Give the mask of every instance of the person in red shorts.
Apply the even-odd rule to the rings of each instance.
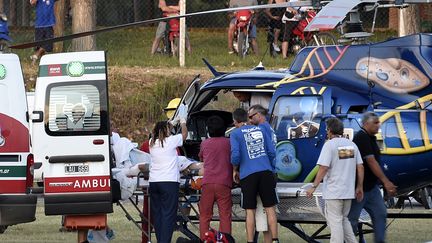
[[[200,216],[200,238],[204,240],[205,233],[209,230],[211,219],[213,215],[213,206],[215,202],[217,203],[220,220],[219,231],[223,233],[231,234],[231,212],[232,208],[231,189],[233,181],[232,175],[233,173],[233,168],[230,159],[231,153],[230,140],[224,136],[226,128],[224,124],[224,120],[218,116],[213,116],[207,119],[207,126],[210,137],[202,142],[199,157],[204,163],[204,173],[202,181],[202,192],[199,206]]]

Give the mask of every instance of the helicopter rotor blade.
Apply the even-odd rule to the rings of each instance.
[[[375,3],[379,0],[334,0],[330,2],[320,11],[317,14],[312,20],[306,27],[303,31],[314,31],[334,29],[346,16],[353,8],[362,3]]]
[[[39,46],[42,44],[51,43],[68,40],[76,38],[83,37],[96,34],[130,27],[137,26],[165,21],[172,19],[188,17],[210,14],[229,12],[237,11],[242,10],[254,10],[275,8],[279,8],[294,7],[294,8],[308,6],[312,6],[312,1],[308,0],[309,1],[287,2],[274,4],[270,4],[251,6],[238,7],[232,8],[219,9],[197,12],[174,16],[165,17],[148,20],[141,21],[108,27],[90,31],[82,32],[44,40],[19,44],[15,45],[9,46],[9,48],[14,49],[25,49],[34,47]]]

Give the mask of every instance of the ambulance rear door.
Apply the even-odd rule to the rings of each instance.
[[[3,233],[8,226],[16,224],[30,222],[35,220],[35,214],[37,199],[36,195],[28,193],[33,185],[33,177],[32,172],[33,162],[33,158],[30,153],[29,124],[27,118],[27,109],[26,96],[23,76],[19,59],[16,54],[0,54],[0,233]]]
[[[35,162],[42,163],[46,215],[86,214],[105,213],[112,212],[112,206],[110,180],[109,124],[108,107],[107,70],[105,52],[101,51],[64,53],[46,55],[41,58],[35,94],[35,103],[32,117],[33,147]]]

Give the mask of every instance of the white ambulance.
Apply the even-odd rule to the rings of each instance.
[[[0,54],[0,160],[0,233],[3,233],[8,226],[20,223],[30,222],[35,220],[35,213],[37,197],[28,193],[33,185],[33,157],[30,151],[29,125],[28,118],[26,96],[23,76],[21,67],[18,56],[14,54]]]
[[[104,51],[96,52],[83,52],[50,54],[42,56],[39,66],[39,73],[36,85],[32,118],[32,140],[35,165],[40,170],[37,174],[43,174],[45,215],[69,215],[107,213],[112,212],[110,155],[108,103],[107,70]]]

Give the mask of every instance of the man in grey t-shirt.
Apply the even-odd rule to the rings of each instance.
[[[363,196],[363,178],[364,174],[363,163],[360,153],[356,145],[351,141],[343,137],[343,124],[338,118],[331,118],[326,121],[328,141],[324,145],[318,160],[319,169],[311,188],[307,190],[307,196],[311,197],[319,183],[324,179],[322,192],[325,203],[325,216],[331,231],[331,237],[330,242],[342,242],[355,243],[356,241],[351,225],[347,217],[350,210],[352,199],[362,200]],[[357,186],[356,183],[356,174],[357,176]]]

